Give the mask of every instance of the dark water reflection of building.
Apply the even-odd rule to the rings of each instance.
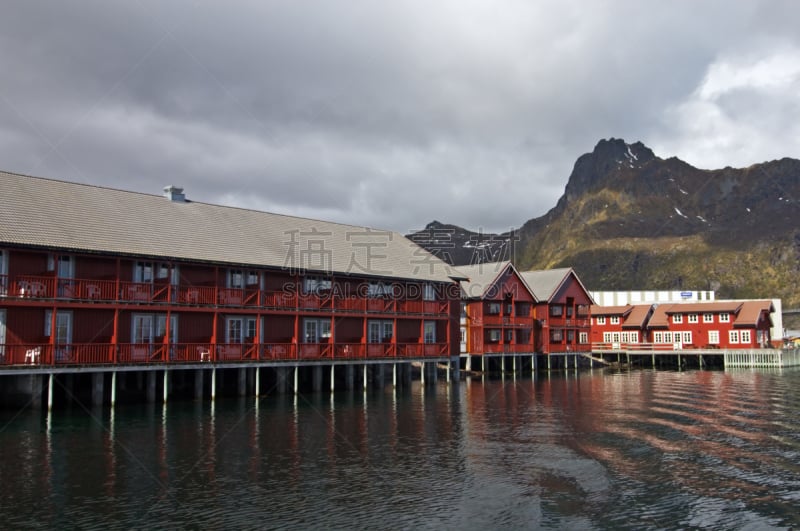
[[[632,528],[655,527],[785,527],[800,521],[796,506],[800,489],[800,419],[799,372],[637,372],[617,374],[599,371],[537,379],[469,380],[458,385],[414,386],[408,390],[265,397],[110,409],[57,411],[46,417],[23,413],[2,419],[0,472],[5,488],[0,510],[8,526],[102,527],[111,522],[120,527],[181,527],[196,525],[238,527],[436,527],[440,528],[535,527]]]

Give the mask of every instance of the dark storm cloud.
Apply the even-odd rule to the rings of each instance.
[[[792,154],[798,140],[798,36],[793,24],[800,10],[794,2],[501,2],[342,1],[194,2],[23,2],[6,8],[0,20],[0,62],[6,75],[0,87],[0,149],[2,169],[154,193],[169,183],[185,186],[189,198],[405,231],[420,228],[433,218],[487,231],[506,230],[550,209],[562,193],[575,159],[605,137],[644,141],[661,156],[677,155],[698,166],[741,165]]]

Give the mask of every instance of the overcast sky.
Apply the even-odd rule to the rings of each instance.
[[[159,194],[168,183],[183,186],[189,199],[409,232],[435,219],[486,232],[505,231],[550,210],[562,194],[576,158],[607,137],[644,142],[660,157],[677,156],[700,168],[742,166],[786,156],[800,157],[800,1],[771,1],[397,0],[175,1],[32,1],[7,2],[0,12],[0,170]]]

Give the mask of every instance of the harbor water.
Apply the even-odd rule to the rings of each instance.
[[[800,370],[777,370],[582,372],[498,379],[471,378],[456,384],[442,381],[425,386],[416,381],[409,389],[286,395],[89,408],[76,403],[49,413],[32,409],[0,412],[0,514],[4,528],[149,529],[785,529],[800,528]]]

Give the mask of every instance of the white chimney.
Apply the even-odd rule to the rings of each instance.
[[[177,202],[185,202],[186,199],[183,188],[172,185],[164,187],[164,197],[168,198],[170,201]]]

